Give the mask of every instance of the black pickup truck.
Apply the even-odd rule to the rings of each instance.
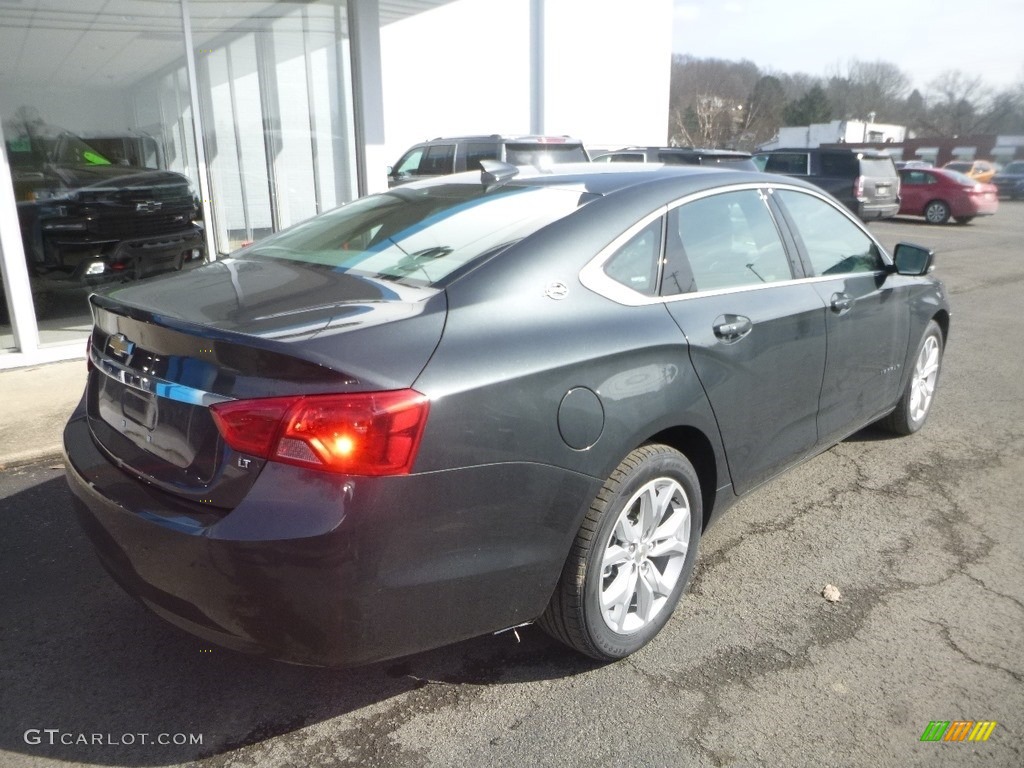
[[[203,258],[205,247],[197,197],[188,178],[178,173],[113,163],[84,140],[64,132],[55,138],[21,138],[7,143],[25,254],[35,296],[91,287],[108,282],[134,280],[180,268],[187,262]]]

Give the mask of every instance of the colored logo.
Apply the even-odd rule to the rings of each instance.
[[[921,736],[920,741],[939,742],[937,741],[958,742],[968,741],[983,742],[988,740],[997,725],[997,721],[930,721]]]

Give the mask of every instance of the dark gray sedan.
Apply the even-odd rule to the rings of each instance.
[[[899,435],[918,431],[930,412],[949,324],[949,308],[927,249],[901,244],[891,256],[849,212],[814,186],[776,175],[679,167],[565,166],[543,173],[487,162],[484,171],[413,184],[355,201],[197,270],[94,296],[88,390],[65,430],[67,474],[80,520],[113,578],[156,613],[193,634],[233,648],[300,663],[346,665],[393,657],[531,622],[590,657],[610,661],[637,651],[666,624],[689,579],[703,529],[738,498],[791,466],[876,421]]]

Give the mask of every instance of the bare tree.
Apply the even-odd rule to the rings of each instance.
[[[989,109],[992,99],[992,92],[984,83],[980,76],[970,76],[959,70],[947,70],[929,84],[928,108],[922,122],[922,128],[937,135],[957,136],[970,134],[982,130],[990,119]]]

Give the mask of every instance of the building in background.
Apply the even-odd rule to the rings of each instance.
[[[774,139],[760,146],[761,151],[781,148],[813,148],[828,144],[887,144],[903,142],[907,135],[906,126],[851,120],[834,120],[828,123],[814,124],[807,126],[785,126],[780,128],[778,133]]]
[[[0,0],[0,121],[5,151],[0,154],[0,263],[4,296],[0,306],[0,369],[81,356],[90,323],[85,298],[91,281],[147,276],[152,254],[170,250],[169,268],[185,267],[196,255],[212,259],[368,192],[386,190],[386,168],[414,141],[441,135],[513,133],[569,134],[598,146],[665,143],[671,53],[672,0],[642,0],[627,7],[613,0],[263,0],[77,0]],[[181,190],[190,188],[195,202],[190,215],[183,214]],[[181,236],[185,229],[198,233],[199,246]]]

